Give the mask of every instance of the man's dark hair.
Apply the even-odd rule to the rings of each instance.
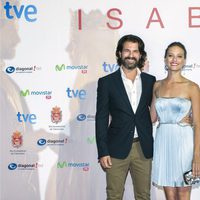
[[[130,35],[126,35],[121,38],[118,42],[117,49],[116,47],[116,52],[117,62],[120,67],[122,63],[122,61],[120,55],[121,51],[122,53],[123,47],[125,42],[129,42],[138,43],[138,48],[141,55],[141,58],[139,60],[138,66],[136,67],[141,68],[144,66],[144,65],[147,55],[144,49],[145,49],[145,45],[142,39],[137,36],[129,34]]]

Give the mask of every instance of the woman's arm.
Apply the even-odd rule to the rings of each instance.
[[[156,95],[159,84],[159,81],[155,82],[153,89],[153,94],[152,101],[150,109],[151,120],[153,124],[154,123],[157,121],[157,115],[155,106],[156,98],[157,98]]]
[[[189,91],[190,91],[192,106],[193,123],[194,131],[194,143],[193,160],[192,167],[193,175],[196,176],[200,176],[200,90],[198,85],[193,83]]]

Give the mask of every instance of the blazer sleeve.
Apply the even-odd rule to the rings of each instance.
[[[98,82],[97,93],[97,97],[95,122],[95,127],[96,139],[98,154],[98,159],[104,156],[105,156],[109,155],[107,143],[107,134],[109,122],[109,90],[107,80],[103,78],[100,78]]]

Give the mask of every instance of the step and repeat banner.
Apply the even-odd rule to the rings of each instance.
[[[133,0],[100,0],[0,0],[0,121],[0,200],[97,200],[106,199],[105,188],[105,175],[98,163],[95,136],[96,89],[98,78],[113,72],[119,68],[116,62],[115,53],[116,44],[120,37],[126,34],[132,34],[140,36],[144,40],[148,56],[148,61],[144,70],[160,79],[166,76],[163,60],[165,50],[168,44],[175,41],[179,41],[186,45],[188,53],[187,63],[182,73],[188,78],[199,84],[200,64],[199,50],[200,46],[200,1],[194,0],[189,1],[171,0],[167,1]],[[130,176],[128,176],[123,200],[133,199],[132,184]],[[152,200],[164,200],[163,190],[152,186]],[[199,200],[200,188],[192,188],[192,200]]]

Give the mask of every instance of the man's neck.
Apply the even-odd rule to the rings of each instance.
[[[137,68],[129,70],[122,66],[122,69],[124,73],[126,76],[126,78],[131,79],[129,80],[134,81],[137,75]]]

